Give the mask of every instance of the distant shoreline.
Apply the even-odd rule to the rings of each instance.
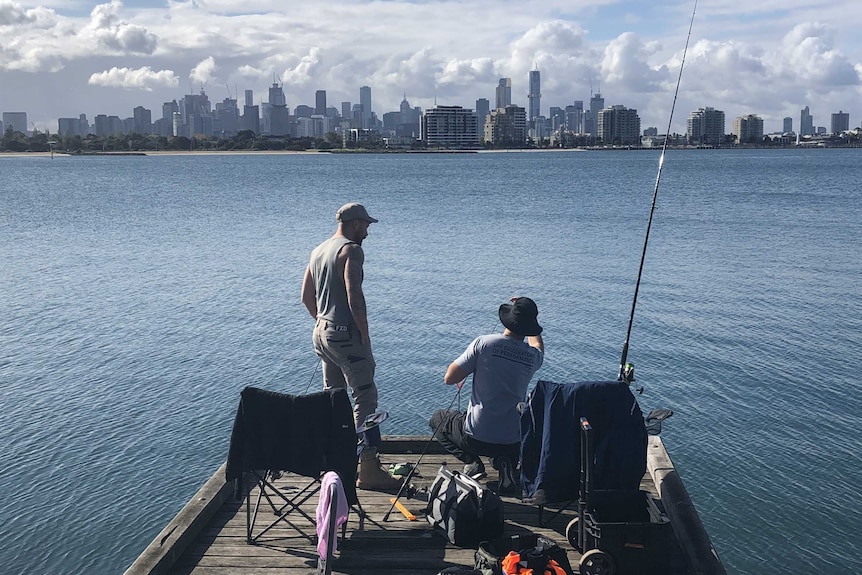
[[[342,155],[372,155],[391,154],[395,155],[464,154],[536,153],[601,152],[615,152],[638,151],[660,152],[662,148],[660,146],[651,148],[634,147],[630,148],[550,148],[455,150],[375,150],[367,149],[298,150],[158,150],[70,153],[59,151],[52,152],[55,156],[74,157],[178,156],[228,156],[251,155],[256,156],[279,155],[308,155],[319,154]],[[858,148],[854,146],[805,146],[765,147],[714,148],[718,150],[764,150],[833,149]],[[28,157],[32,158],[51,157],[51,152],[0,152],[0,158],[17,158]],[[690,151],[713,150],[713,148],[705,148],[673,146],[667,149],[677,151]]]

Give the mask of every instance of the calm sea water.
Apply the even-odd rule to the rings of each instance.
[[[535,298],[546,333],[547,359],[537,378],[564,381],[616,377],[653,190],[659,154],[650,152],[447,154],[443,155],[0,158],[0,382],[2,386],[0,482],[0,572],[14,574],[120,574],[224,460],[239,391],[248,384],[296,394],[321,386],[310,341],[312,322],[298,300],[307,253],[335,230],[334,211],[346,201],[361,200],[378,219],[366,241],[366,287],[382,402],[391,415],[384,433],[427,433],[427,416],[455,399],[441,381],[445,366],[478,334],[499,329],[495,308],[513,294]],[[636,312],[629,357],[636,365],[642,407],[674,409],[662,435],[729,573],[862,573],[862,458],[862,388],[857,377],[862,363],[862,150],[793,150],[668,152]]]

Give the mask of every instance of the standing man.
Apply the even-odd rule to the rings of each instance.
[[[322,361],[324,390],[350,387],[354,402],[354,418],[357,429],[368,415],[376,411],[378,404],[378,393],[374,382],[375,362],[371,350],[365,298],[362,290],[364,255],[361,244],[368,234],[369,224],[379,222],[368,215],[365,207],[357,203],[347,203],[336,212],[338,227],[336,233],[313,250],[304,276],[301,297],[303,303],[316,323],[313,333],[314,350]],[[361,453],[357,486],[362,489],[388,491],[400,488],[400,482],[381,468],[377,453],[381,440],[379,428],[375,427],[366,432],[367,447]]]
[[[505,328],[502,334],[483,335],[475,339],[467,348],[447,369],[444,380],[447,385],[457,384],[460,388],[469,374],[473,374],[472,393],[466,413],[450,410],[439,410],[433,414],[429,424],[432,430],[437,430],[436,437],[446,450],[464,463],[464,473],[478,479],[487,475],[480,455],[491,456],[493,467],[499,471],[498,491],[511,493],[516,487],[515,469],[520,455],[520,415],[517,404],[524,401],[530,380],[543,363],[544,345],[541,335],[542,328],[537,321],[538,310],[534,300],[524,297],[513,297],[508,304],[501,305],[498,312],[500,320]]]

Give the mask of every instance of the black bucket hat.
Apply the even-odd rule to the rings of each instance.
[[[511,303],[501,305],[499,309],[499,317],[502,324],[511,331],[520,335],[531,336],[540,335],[543,329],[537,322],[538,309],[535,303],[532,299],[525,297],[519,297]]]

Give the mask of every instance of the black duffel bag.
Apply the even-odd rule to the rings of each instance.
[[[444,463],[439,470],[430,488],[426,516],[431,526],[442,530],[451,544],[463,547],[476,549],[482,541],[502,536],[504,530],[503,503],[499,496],[474,479],[448,467]]]
[[[532,533],[509,536],[481,542],[475,554],[475,569],[495,575],[504,575],[502,564],[503,560],[513,551],[519,554],[523,567],[531,569],[534,575],[542,575],[546,573],[557,575],[572,575],[573,571],[565,550],[548,538]]]

